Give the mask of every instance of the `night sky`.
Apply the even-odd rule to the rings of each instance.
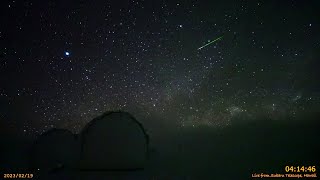
[[[145,0],[89,1],[17,1],[1,1],[0,20],[0,120],[1,132],[26,136],[39,134],[53,127],[66,128],[74,132],[79,132],[87,122],[106,111],[117,110],[128,111],[149,128],[163,127],[161,123],[176,128],[207,126],[205,127],[226,127],[238,120],[263,118],[279,120],[288,120],[319,112],[320,102],[320,62],[320,8],[318,1],[291,1],[287,0],[257,1],[209,1],[187,0],[149,1]],[[221,39],[199,50],[201,46],[222,36]]]

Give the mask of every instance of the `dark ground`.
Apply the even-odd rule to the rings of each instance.
[[[242,122],[224,129],[198,128],[181,129],[175,132],[164,133],[163,136],[151,139],[151,144],[153,148],[150,159],[149,164],[143,172],[113,172],[119,174],[127,174],[126,179],[159,179],[250,179],[252,173],[285,173],[284,166],[315,166],[320,169],[319,158],[316,157],[317,152],[320,152],[319,140],[320,134],[319,128],[320,121],[316,118],[307,117],[306,119],[277,121],[273,120]],[[17,139],[5,137],[1,137],[2,147],[1,173],[14,173],[27,172],[26,153],[31,141],[26,139],[21,138]],[[104,172],[81,172],[73,171],[70,176],[76,179],[108,179],[114,175]],[[36,176],[40,174],[39,172],[33,172]]]

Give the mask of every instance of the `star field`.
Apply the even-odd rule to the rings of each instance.
[[[256,1],[252,2],[242,1],[165,1],[122,0],[118,1],[81,1],[77,2],[53,1],[33,2],[29,1],[6,1],[1,7],[1,15],[0,40],[1,44],[0,61],[0,121],[6,132],[28,135],[38,134],[52,127],[66,128],[78,132],[88,121],[106,111],[115,110],[128,111],[149,127],[164,123],[176,128],[205,126],[225,127],[240,119],[255,119],[262,116],[271,119],[288,119],[319,112],[320,94],[319,78],[320,22],[317,13],[320,7],[317,1],[302,2],[298,1]],[[200,50],[198,48],[221,35],[222,39]]]

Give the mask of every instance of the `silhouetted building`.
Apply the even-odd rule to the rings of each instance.
[[[37,138],[35,142],[32,147],[30,159],[30,164],[31,168],[45,172],[51,173],[52,172],[70,169],[74,167],[79,157],[80,150],[80,146],[75,135],[71,132],[67,130],[61,129],[51,129]]]
[[[124,112],[108,112],[94,119],[85,126],[83,130],[79,135],[73,135],[69,130],[53,129],[43,134],[36,140],[31,149],[30,162],[31,169],[35,170],[40,179],[90,179],[113,178],[122,177],[127,178],[144,176],[144,168],[147,162],[149,148],[148,150],[149,139],[142,125],[132,116],[128,113]]]
[[[113,171],[111,170],[134,170],[143,169],[146,163],[148,154],[148,137],[142,125],[132,116],[128,113],[122,112],[109,112],[111,113],[106,113],[88,123],[81,133],[81,151],[80,168],[84,170]]]

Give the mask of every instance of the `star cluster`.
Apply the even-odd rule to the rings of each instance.
[[[319,3],[315,1],[251,1],[152,1],[138,0],[65,2],[65,1],[11,1],[2,6],[0,34],[1,47],[0,58],[0,112],[1,126],[12,133],[37,134],[53,127],[62,127],[77,132],[90,120],[103,112],[111,110],[122,110],[130,112],[148,126],[155,126],[159,123],[166,123],[174,127],[190,127],[205,126],[222,127],[227,126],[239,118],[254,119],[261,116],[273,119],[284,119],[318,111],[320,99],[319,72],[319,54],[320,44],[318,11]],[[221,35],[222,39],[200,50],[198,48]]]

